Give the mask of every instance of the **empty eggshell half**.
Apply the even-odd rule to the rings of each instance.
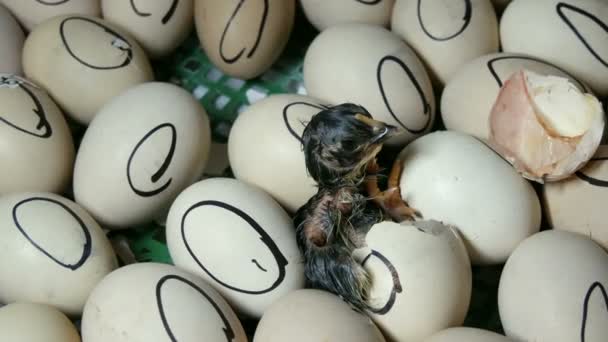
[[[346,303],[336,296],[324,291],[312,289],[302,289],[291,292],[282,297],[270,307],[258,323],[253,340],[253,342],[314,342],[337,341],[362,342],[385,342],[385,339],[379,329],[368,316],[355,311]]]
[[[558,342],[587,341],[604,341],[608,333],[608,295],[608,254],[598,245],[588,238],[579,234],[561,231],[549,230],[534,235],[522,242],[507,261],[501,276],[498,293],[498,303],[501,322],[507,336],[519,341]]]
[[[200,276],[211,284],[243,316],[258,318],[280,297],[290,292],[304,287],[303,258],[296,243],[295,229],[289,215],[269,195],[258,188],[231,178],[209,178],[194,184],[182,192],[171,206],[166,225],[167,245],[172,259],[175,265]]]
[[[472,288],[472,272],[467,250],[458,233],[453,227],[446,226],[436,221],[420,221],[408,224],[400,224],[392,222],[384,222],[374,225],[366,236],[367,247],[356,251],[356,257],[370,274],[372,285],[368,302],[373,309],[368,313],[387,338],[392,341],[418,341],[448,327],[462,325],[469,307]]]
[[[477,328],[467,327],[462,327],[452,327],[441,331],[422,341],[425,342],[517,342],[503,335],[498,334],[494,332]]]
[[[53,17],[64,15],[73,14],[83,15],[96,17],[100,17],[101,13],[100,4],[100,0],[9,0],[2,0],[2,2],[16,17],[20,23],[24,26],[27,31],[31,31],[39,24]]]
[[[22,69],[21,62],[22,50],[25,38],[25,34],[12,14],[0,3],[0,44],[2,47],[0,50],[0,73],[22,74]]]
[[[531,184],[518,174],[513,167],[480,140],[462,133],[450,131],[437,131],[417,139],[406,147],[399,156],[403,164],[400,186],[403,198],[412,207],[418,210],[425,219],[437,220],[456,227],[460,232],[467,247],[472,263],[476,265],[499,264],[504,262],[520,242],[540,230],[541,214],[540,201]]]
[[[364,23],[387,27],[389,25],[395,0],[333,0],[329,1],[325,0],[299,0],[305,15],[308,20],[317,30],[321,31],[329,27],[347,23]]]
[[[526,178],[541,183],[560,180],[569,177],[591,159],[602,139],[605,122],[602,105],[593,95],[579,91],[568,79],[555,76],[543,76],[531,71],[521,70],[512,75],[506,82],[499,93],[489,118],[490,132],[489,143]]]
[[[171,341],[248,342],[241,323],[227,302],[207,283],[201,279],[172,265],[153,263],[139,263],[122,267],[105,277],[92,293],[86,304],[82,319],[82,333],[83,341],[90,342],[160,342]]]
[[[149,82],[131,88],[108,102],[96,116],[84,134],[75,162],[73,185],[76,201],[84,207],[105,227],[111,229],[122,229],[152,221],[165,214],[174,199],[181,191],[201,177],[208,158],[211,138],[209,119],[204,109],[189,92],[171,83]]]
[[[63,313],[50,306],[40,304],[28,303],[14,303],[0,308],[0,340],[4,341],[19,342],[81,342],[79,334],[74,325]]]

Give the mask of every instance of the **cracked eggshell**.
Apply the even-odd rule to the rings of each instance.
[[[605,323],[608,319],[608,295],[608,254],[598,245],[588,238],[579,234],[561,231],[549,230],[538,233],[523,241],[511,255],[502,272],[498,292],[498,303],[500,318],[507,336],[519,341],[560,342],[583,341],[603,341],[608,335],[608,327]]]
[[[205,281],[172,265],[153,263],[138,263],[122,267],[105,277],[92,293],[86,304],[82,319],[82,337],[85,342],[164,342],[169,340],[176,341],[218,341],[247,342],[247,337],[240,321],[227,302]]]
[[[0,73],[0,162],[3,176],[0,180],[0,194],[23,191],[44,191],[60,193],[68,187],[71,179],[75,156],[75,149],[72,135],[61,111],[44,90],[26,79],[15,75]]]
[[[356,251],[356,257],[370,274],[372,283],[369,303],[374,310],[368,313],[387,338],[393,341],[418,341],[448,327],[462,325],[469,308],[472,288],[472,272],[467,250],[456,229],[442,224],[436,221],[422,221],[418,222],[398,224],[393,222],[384,222],[374,225],[366,236],[367,247]]]
[[[137,41],[120,28],[103,20],[89,16],[67,15],[52,18],[37,26],[26,39],[23,52],[23,67],[26,76],[47,90],[51,96],[68,115],[81,124],[88,125],[103,105],[127,89],[139,84],[153,80],[153,73],[149,60]]]
[[[8,10],[0,2],[0,44],[2,47],[0,50],[0,73],[22,74],[21,58],[25,35],[23,31],[16,20]]]
[[[228,141],[228,153],[231,167],[236,178],[242,181],[258,186],[267,192],[290,212],[294,212],[307,202],[316,192],[316,182],[307,173],[301,138],[306,123],[323,108],[323,101],[307,96],[287,94],[276,94],[259,101],[250,106],[237,117],[231,129]]]
[[[10,0],[2,0],[3,5],[7,7],[15,16],[21,24],[25,27],[27,31],[32,31],[36,26],[49,19],[56,16],[60,16],[69,14],[76,15],[81,15],[97,17],[101,16],[100,0]]]
[[[390,23],[392,13],[395,0],[334,0],[330,1],[324,0],[299,0],[305,15],[308,20],[317,30],[322,31],[329,27],[347,23],[363,23],[387,27]]]
[[[150,82],[129,89],[106,104],[91,123],[84,135],[76,158],[73,181],[75,200],[84,207],[107,229],[122,229],[149,222],[165,214],[172,202],[182,190],[200,178],[207,162],[211,143],[210,123],[206,112],[199,102],[187,91],[170,83]]]
[[[338,25],[324,30],[314,39],[305,55],[303,71],[305,86],[309,96],[315,97],[334,105],[346,102],[353,102],[365,107],[375,119],[397,126],[405,130],[404,134],[389,140],[388,145],[402,145],[430,131],[435,119],[435,98],[430,79],[423,64],[412,49],[395,34],[384,28],[372,25],[355,23]]]
[[[267,193],[256,187],[231,178],[211,178],[196,183],[184,190],[173,203],[169,212],[166,227],[167,246],[174,264],[201,277],[210,283],[242,316],[258,318],[280,297],[290,292],[305,287],[303,258],[296,242],[295,230],[289,215]]]
[[[449,131],[438,131],[420,138],[408,145],[401,153],[399,157],[403,163],[400,185],[403,198],[412,207],[420,211],[424,218],[437,220],[456,227],[460,232],[467,248],[473,265],[489,265],[503,263],[520,242],[540,230],[541,214],[540,201],[531,184],[517,173],[512,166],[485,144],[471,136],[461,133]]]
[[[398,0],[392,14],[391,30],[404,39],[416,52],[425,63],[431,74],[443,85],[466,63],[480,56],[499,51],[498,20],[493,6],[490,0],[440,1]]]
[[[525,53],[548,61],[569,71],[589,85],[597,93],[602,96],[608,96],[608,62],[605,57],[608,56],[607,31],[608,6],[604,0],[571,0],[567,1],[551,0],[536,1],[514,0],[509,5],[503,14],[500,24],[501,43],[504,51],[509,52]]]
[[[21,192],[0,197],[0,248],[4,256],[0,260],[0,301],[5,303],[20,302],[32,302],[50,305],[71,316],[80,315],[88,296],[101,279],[117,267],[117,260],[109,240],[96,222],[81,206],[63,197],[49,193],[26,193]]]
[[[4,341],[43,342],[81,342],[79,334],[74,325],[63,313],[50,306],[31,303],[14,303],[0,308],[0,340]]]
[[[425,342],[517,342],[503,335],[498,334],[494,332],[477,328],[465,327],[452,327],[441,331],[422,341]]]

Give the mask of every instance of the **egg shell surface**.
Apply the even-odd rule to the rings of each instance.
[[[0,44],[2,45],[2,49],[0,49],[0,73],[10,73],[19,75],[22,74],[21,58],[25,35],[18,22],[12,15],[9,10],[0,3]]]
[[[423,342],[517,342],[503,335],[500,335],[494,332],[477,328],[467,327],[462,327],[452,327],[441,331],[424,340]]]
[[[396,0],[334,0],[330,1],[324,0],[299,0],[303,11],[307,19],[317,30],[321,31],[329,27],[339,25],[345,23],[364,23],[386,27],[390,24],[391,14]]]
[[[25,27],[27,31],[31,31],[39,24],[53,17],[70,14],[76,14],[96,17],[100,17],[101,13],[100,4],[100,0],[1,0],[2,4],[8,8],[16,17],[21,24]]]
[[[29,303],[13,303],[0,308],[0,340],[16,342],[22,341],[33,342],[80,342],[81,340],[76,328],[69,319],[62,313],[51,306]]]

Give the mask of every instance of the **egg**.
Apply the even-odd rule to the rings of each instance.
[[[25,301],[51,305],[70,315],[80,315],[86,300],[92,290],[103,277],[117,267],[116,257],[108,239],[100,227],[82,207],[70,200],[52,193],[21,192],[0,196],[0,248],[4,256],[0,260],[0,301],[7,303]]]
[[[503,50],[507,52],[525,53],[548,61],[565,69],[586,83],[596,92],[602,96],[608,96],[608,62],[605,57],[608,53],[608,46],[606,42],[608,22],[608,8],[604,0],[571,0],[567,1],[551,0],[537,1],[513,0],[503,14],[500,24],[500,33]]]
[[[311,97],[292,94],[275,94],[253,104],[237,117],[231,129],[228,141],[228,152],[231,168],[236,178],[242,181],[258,186],[267,192],[290,212],[294,212],[307,202],[316,192],[316,182],[308,175],[305,164],[302,141],[302,136],[305,125],[311,118],[324,108],[323,102]]]
[[[456,227],[462,235],[468,250],[473,265],[490,265],[503,263],[520,242],[540,230],[541,214],[540,201],[531,184],[518,174],[514,168],[481,141],[463,133],[448,131],[438,131],[417,139],[402,150],[398,158],[403,164],[400,183],[402,197],[412,207],[420,212],[424,218],[437,220]]]
[[[506,335],[516,340],[545,342],[602,341],[608,336],[608,297],[607,293],[608,281],[608,254],[598,245],[588,238],[576,233],[548,230],[534,235],[522,242],[507,261],[501,276],[498,292],[499,313]]]
[[[289,216],[269,195],[258,188],[234,179],[217,177],[197,182],[182,192],[173,203],[169,212],[166,225],[166,240],[171,257],[176,266],[198,275],[210,283],[242,316],[258,318],[280,297],[290,292],[304,287],[303,259],[296,243],[295,229]]]
[[[217,341],[246,342],[247,338],[243,328],[235,313],[221,296],[203,280],[172,265],[153,263],[138,263],[122,267],[107,276],[95,289],[88,300],[82,318],[82,332],[83,342],[122,342],[145,341],[151,342],[178,341]]]
[[[391,30],[404,39],[416,52],[419,57],[424,61],[435,78],[441,84],[445,84],[462,65],[480,56],[490,53],[498,52],[499,48],[498,20],[492,3],[488,0],[436,1],[398,0],[392,13]]]
[[[334,0],[330,1],[322,0],[300,0],[300,2],[303,12],[308,20],[317,30],[321,31],[329,27],[346,23],[364,23],[387,27],[389,24],[395,0]]]
[[[405,133],[388,141],[387,145],[402,145],[430,131],[435,120],[435,99],[430,79],[422,63],[413,50],[396,35],[384,28],[367,24],[352,23],[335,26],[322,31],[313,41],[305,54],[303,71],[304,82],[308,95],[335,105],[346,102],[353,102],[366,108],[376,120],[380,120],[403,129]]]
[[[0,340],[18,342],[18,341],[37,342],[80,342],[81,340],[77,330],[70,320],[64,314],[52,307],[45,305],[30,303],[14,303],[0,308]]]
[[[601,145],[594,156],[583,168],[567,179],[559,182],[545,183],[542,194],[546,217],[549,225],[555,229],[580,233],[590,238],[608,250],[608,232],[606,228],[606,217],[604,216],[605,204],[608,200],[608,145]]]
[[[378,328],[368,316],[358,313],[338,297],[324,291],[312,289],[300,289],[287,294],[277,301],[264,315],[259,322],[252,342],[314,342],[337,341],[362,342],[385,342],[383,335]]]
[[[536,57],[515,53],[495,53],[479,57],[469,62],[459,69],[449,81],[443,91],[441,98],[441,114],[443,122],[447,129],[466,133],[487,141],[490,133],[489,119],[492,108],[504,83],[517,71],[524,69],[543,75],[550,75],[568,78],[579,90],[588,92],[589,88],[579,79],[573,76],[563,69]]]
[[[293,29],[295,18],[295,0],[268,0],[260,1],[226,0],[222,1],[210,0],[197,0],[194,4],[194,16],[196,31],[204,51],[214,65],[228,75],[241,79],[251,79],[259,76],[266,71],[278,60],[286,45]]]
[[[366,237],[367,247],[356,251],[356,256],[371,276],[372,285],[368,302],[372,309],[369,313],[376,324],[390,341],[419,341],[438,331],[454,326],[462,325],[468,310],[472,291],[472,272],[467,250],[456,229],[444,225],[436,221],[425,221],[401,224],[386,221],[372,226]]]
[[[24,33],[18,23],[9,11],[0,2],[0,43],[3,47],[0,51],[0,72],[3,73],[22,74],[21,58],[22,52],[22,48],[24,43],[25,37]]]
[[[507,337],[494,332],[477,328],[467,327],[452,327],[441,331],[422,341],[425,342],[517,342]]]
[[[153,79],[153,73],[147,57],[138,43],[121,29],[103,20],[89,16],[67,15],[52,18],[37,26],[26,39],[23,51],[23,67],[26,76],[47,90],[51,96],[69,116],[80,124],[87,125],[104,104],[127,89]]]
[[[201,177],[208,159],[211,137],[209,119],[205,110],[188,91],[172,84],[159,82],[149,82],[130,88],[104,105],[84,134],[75,162],[73,182],[75,200],[84,207],[103,225],[110,229],[121,229],[149,222],[166,213],[172,201],[181,191]]]
[[[134,36],[146,51],[148,56],[155,59],[163,58],[173,52],[187,37],[193,27],[193,0],[152,1],[133,0],[129,1],[119,0],[101,0],[101,6],[104,19],[122,28]]]
[[[23,191],[62,192],[68,185],[71,178],[75,155],[75,149],[73,139],[67,123],[61,111],[45,91],[25,78],[10,74],[0,74],[0,163],[2,167],[2,176],[0,180],[0,194]]]
[[[25,27],[27,31],[32,31],[38,25],[46,20],[56,16],[71,14],[99,17],[101,13],[99,0],[2,0],[3,4],[13,13],[21,24]]]

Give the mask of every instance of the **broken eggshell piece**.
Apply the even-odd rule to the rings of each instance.
[[[541,183],[561,180],[570,176],[586,164],[596,151],[602,138],[605,122],[601,103],[591,94],[582,92],[567,79],[562,77],[541,75],[524,69],[513,74],[503,86],[492,109],[489,120],[490,130],[490,145],[508,161],[527,179]]]

